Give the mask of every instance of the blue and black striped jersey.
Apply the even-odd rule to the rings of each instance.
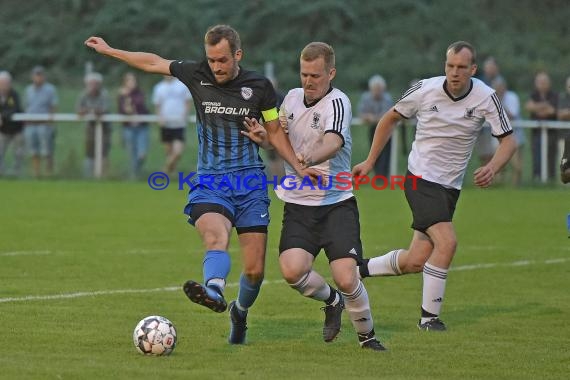
[[[259,155],[259,146],[248,138],[239,132],[244,129],[243,122],[245,117],[255,118],[259,120],[263,117],[267,122],[277,119],[275,91],[270,81],[260,74],[240,68],[238,76],[229,82],[219,85],[216,81],[206,60],[201,62],[185,61],[173,61],[170,66],[171,73],[187,86],[192,95],[197,115],[198,155],[198,174],[217,174],[250,168],[263,168],[264,164]]]

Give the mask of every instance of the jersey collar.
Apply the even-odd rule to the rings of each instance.
[[[445,79],[443,85],[443,89],[449,98],[455,102],[459,101],[463,99],[468,96],[473,88],[473,81],[474,80],[470,79],[470,86],[468,90],[465,94],[461,96],[456,98],[448,91],[446,86],[447,84],[447,79]]]
[[[324,96],[309,104],[306,100],[304,96],[303,98],[303,102],[306,108],[310,108],[317,104],[319,101],[331,92],[332,92],[333,88],[331,85],[330,87]]]

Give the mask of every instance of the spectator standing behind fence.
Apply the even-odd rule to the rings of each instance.
[[[559,131],[561,135],[560,137],[564,139],[564,149],[562,159],[560,164],[561,176],[562,183],[570,183],[570,163],[569,159],[570,153],[570,129],[563,129]],[[557,116],[559,121],[570,121],[570,76],[566,77],[565,90],[559,95],[558,111]]]
[[[483,73],[481,79],[485,84],[489,85],[497,78],[501,77],[500,70],[499,66],[496,60],[493,56],[489,56],[483,63]]]
[[[498,146],[497,139],[493,138],[491,131],[490,125],[489,123],[485,123],[479,133],[474,149],[480,161],[480,166],[483,166],[487,164],[493,156],[495,151]],[[487,86],[492,87],[492,82],[496,79],[503,79],[502,74],[501,76],[499,66],[496,60],[493,56],[489,56],[483,63],[483,71],[481,79]]]
[[[12,87],[12,78],[9,72],[5,71],[0,71],[0,176],[5,175],[4,159],[9,146],[13,145],[13,168],[10,174],[19,177],[22,165],[24,141],[23,134],[23,126],[22,122],[12,120],[12,115],[22,111],[19,95]]]
[[[161,120],[159,123],[161,128],[161,142],[164,143],[166,154],[166,161],[163,171],[170,175],[175,171],[177,163],[181,156],[184,148],[185,137],[185,133],[192,97],[187,87],[177,79],[171,76],[163,76],[165,78],[154,87],[152,100],[157,114]]]
[[[369,140],[371,145],[377,124],[381,118],[394,104],[391,95],[386,90],[386,81],[381,75],[374,75],[369,79],[368,86],[369,90],[362,95],[358,108],[359,116],[363,123],[369,127]],[[374,170],[376,175],[381,175],[386,176],[390,175],[390,159],[392,146],[390,138],[374,165]]]
[[[102,84],[103,78],[101,74],[93,72],[86,75],[84,80],[85,88],[78,101],[76,109],[80,116],[87,116],[92,115],[98,117],[110,112],[110,99],[107,91],[102,88]],[[84,173],[86,177],[92,177],[94,173],[95,143],[96,145],[95,137],[97,120],[89,120],[86,126],[86,137],[85,141],[86,157],[84,169]],[[111,144],[111,125],[107,122],[102,122],[102,130],[102,176],[108,172],[108,159],[107,159]]]
[[[520,101],[518,95],[514,92],[509,90],[505,79],[501,76],[497,76],[491,83],[491,87],[495,90],[497,95],[503,106],[505,112],[511,122],[520,119]],[[512,168],[512,184],[518,186],[521,184],[523,160],[523,147],[526,142],[526,138],[523,129],[519,127],[513,127],[514,135],[516,143],[516,150],[510,161],[510,165]]]
[[[55,126],[47,120],[43,121],[34,121],[26,123],[24,132],[26,147],[32,161],[33,174],[37,179],[41,174],[41,161],[43,158],[45,165],[45,174],[50,177],[53,173],[54,161],[55,137],[56,133]],[[57,91],[54,85],[46,81],[45,69],[41,66],[37,66],[32,69],[31,77],[32,83],[25,89],[25,112],[31,114],[51,114],[55,111],[58,101]]]
[[[557,116],[558,96],[556,92],[552,91],[550,78],[547,72],[541,71],[536,74],[534,82],[534,89],[530,96],[530,98],[526,104],[526,108],[530,113],[531,120],[556,120]],[[531,131],[531,140],[533,171],[533,179],[540,179],[541,161],[541,130],[536,128]],[[555,174],[557,144],[557,131],[554,129],[549,129],[547,133],[548,156],[547,159],[547,172],[549,178],[553,178]]]
[[[140,177],[142,168],[147,155],[149,140],[149,133],[148,122],[123,122],[123,141],[130,157],[129,176],[130,179],[136,179]],[[149,113],[148,108],[146,107],[144,94],[138,85],[136,77],[133,72],[128,72],[124,75],[122,85],[119,90],[118,103],[118,113],[126,115],[145,115]]]

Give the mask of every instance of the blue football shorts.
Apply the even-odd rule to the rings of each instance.
[[[191,179],[192,185],[188,195],[188,202],[184,209],[184,213],[188,216],[188,222],[193,225],[204,213],[213,212],[221,214],[228,218],[236,228],[238,234],[246,232],[258,232],[267,233],[267,227],[270,221],[269,210],[270,200],[268,196],[268,187],[263,180],[265,174],[262,168],[250,168],[223,174],[199,174]]]

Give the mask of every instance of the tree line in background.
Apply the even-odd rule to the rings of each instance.
[[[262,71],[265,61],[272,61],[282,89],[298,86],[298,54],[307,42],[318,40],[330,43],[336,50],[338,71],[336,85],[350,92],[365,90],[367,80],[372,74],[379,73],[385,77],[394,96],[406,88],[411,79],[443,74],[444,49],[452,42],[459,39],[471,41],[478,49],[480,61],[490,55],[495,56],[512,89],[526,93],[530,91],[535,71],[544,69],[551,73],[555,90],[561,90],[563,81],[570,73],[570,56],[569,31],[570,7],[565,0],[470,1],[444,0],[363,0],[355,1],[333,0],[254,0],[219,2],[208,0],[130,0],[116,1],[94,0],[0,0],[0,69],[12,71],[18,81],[27,81],[29,70],[38,63],[48,67],[53,81],[60,84],[80,82],[86,61],[92,61],[96,70],[116,79],[126,68],[83,47],[83,42],[89,35],[100,35],[115,47],[138,51],[151,51],[170,59],[200,59],[203,55],[203,35],[208,26],[220,23],[231,24],[241,33],[244,51],[244,66]]]

